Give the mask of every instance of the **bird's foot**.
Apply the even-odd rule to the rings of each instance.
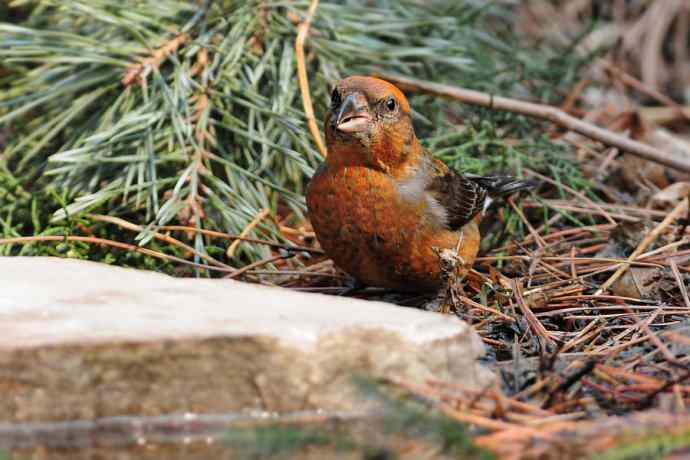
[[[438,311],[442,313],[449,313],[457,309],[458,302],[457,298],[457,294],[464,295],[462,283],[468,270],[465,265],[465,260],[459,255],[457,251],[450,249],[437,250],[441,266],[443,285],[440,291],[437,299],[438,305]]]

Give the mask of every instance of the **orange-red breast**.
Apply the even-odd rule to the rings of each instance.
[[[475,260],[480,244],[479,222],[488,197],[512,192],[529,187],[529,183],[504,177],[481,177],[460,174],[433,156],[421,146],[414,132],[408,100],[397,87],[380,79],[362,76],[353,76],[339,81],[332,93],[330,109],[324,121],[328,155],[310,182],[307,194],[307,203],[311,222],[321,246],[337,265],[365,284],[405,291],[430,291],[440,288],[443,277],[439,256],[440,250],[457,248],[463,270],[469,269]]]

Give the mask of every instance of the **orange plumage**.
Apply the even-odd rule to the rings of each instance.
[[[462,175],[435,158],[420,145],[412,125],[409,103],[403,93],[392,84],[373,77],[353,76],[340,81],[333,90],[330,110],[325,121],[325,127],[328,156],[309,183],[307,203],[313,228],[322,247],[336,264],[365,284],[405,291],[432,291],[442,285],[442,272],[439,257],[439,250],[457,249],[462,271],[471,268],[479,249],[480,237],[478,224],[488,195],[512,192],[527,187],[528,183],[507,178],[487,178]]]

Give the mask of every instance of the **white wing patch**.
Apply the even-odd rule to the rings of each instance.
[[[421,167],[416,168],[406,179],[397,183],[398,191],[402,199],[411,203],[416,204],[423,200],[425,201],[427,214],[429,220],[440,227],[447,227],[449,223],[448,220],[448,213],[444,206],[439,203],[433,195],[426,190],[429,185],[431,176],[428,172],[428,168],[426,164],[422,163]]]
[[[493,202],[494,201],[491,197],[487,196],[485,199],[484,207],[483,208],[482,213],[486,213],[487,210]]]
[[[426,199],[427,205],[427,210],[433,217],[432,221],[436,223],[439,227],[446,227],[449,225],[448,218],[448,213],[445,207],[438,202],[430,193],[426,192],[424,194]]]

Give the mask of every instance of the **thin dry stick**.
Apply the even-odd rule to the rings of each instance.
[[[260,211],[248,225],[240,232],[239,237],[242,238],[246,237],[270,212],[269,208],[265,208]],[[238,238],[230,244],[226,252],[227,258],[232,258],[239,245],[242,240]]]
[[[664,125],[676,121],[680,118],[690,118],[690,106],[681,106],[681,115],[676,107],[640,107],[638,110],[643,119],[658,125]]]
[[[395,74],[382,74],[381,77],[399,85],[404,90],[422,92],[459,101],[465,103],[524,115],[553,122],[562,127],[580,134],[609,146],[616,147],[633,155],[685,172],[690,172],[690,158],[677,157],[644,143],[639,142],[573,117],[556,107],[502,97],[454,86],[429,82]]]
[[[595,296],[601,294],[606,290],[618,279],[626,272],[631,263],[647,249],[658,237],[661,233],[687,210],[688,206],[688,199],[685,198],[670,212],[662,222],[658,225],[643,239],[635,250],[610,278],[595,292]]]
[[[669,263],[675,278],[678,285],[686,307],[690,309],[690,299],[688,295],[688,291],[686,286],[682,279],[678,266],[674,259],[670,259]]]
[[[664,265],[664,259],[672,260],[676,259],[685,260],[686,256],[690,254],[689,250],[681,251],[676,250],[678,247],[690,243],[689,239],[682,239],[653,250],[640,255],[637,260],[645,260],[650,261],[659,260],[660,265]],[[673,259],[670,259],[668,254],[663,254],[674,248]]]
[[[519,307],[526,319],[528,324],[536,336],[541,338],[551,345],[555,345],[544,326],[538,319],[531,309],[526,303],[522,294],[521,288],[517,280],[511,280],[512,289],[515,294],[515,297]]]
[[[218,267],[221,267],[229,271],[235,270],[235,268],[221,262],[206,254],[201,253],[190,246],[168,235],[165,235],[155,231],[152,231],[153,236],[157,239],[179,247],[205,260],[209,263]],[[142,225],[134,224],[124,219],[116,217],[96,214],[91,214],[87,215],[94,220],[113,224],[126,229],[140,232],[146,229]]]
[[[449,382],[447,381],[430,378],[426,380],[426,384],[434,388],[436,387],[447,390],[452,390],[452,394],[456,397],[466,394],[471,396],[475,396],[483,394],[490,398],[499,397],[505,405],[514,408],[522,413],[530,413],[539,416],[551,416],[555,414],[551,411],[542,409],[538,406],[526,403],[504,395],[502,394],[500,389],[488,390],[486,391],[467,388],[460,383]]]
[[[509,322],[516,322],[515,319],[497,310],[488,307],[476,302],[465,296],[458,295],[458,299],[460,302],[473,308],[475,308],[497,316],[502,319]]]
[[[520,430],[531,435],[539,435],[539,431],[526,427],[522,427],[512,423],[503,421],[496,420],[474,413],[467,411],[461,411],[457,409],[450,404],[445,402],[441,399],[427,386],[395,379],[391,380],[394,384],[414,393],[435,400],[437,407],[449,417],[462,422],[467,423],[491,430],[498,430],[515,429]]]
[[[522,211],[514,202],[513,198],[511,196],[507,201],[525,225],[537,244],[542,250],[546,245],[544,240],[529,222]]]
[[[565,278],[569,278],[569,275],[561,270],[545,262],[545,257],[542,256],[543,252],[541,249],[533,252],[524,247],[516,241],[515,243],[525,252],[528,253],[524,260],[530,262],[529,276],[534,274],[536,267],[541,267],[545,272]],[[563,259],[559,257],[555,260],[562,261]]]
[[[629,213],[629,215],[624,215],[624,217],[636,216],[653,218],[657,217],[664,218],[668,213],[664,211],[635,207],[637,206],[628,206],[617,203],[609,203],[602,202],[596,204],[603,209],[622,212],[624,211]],[[572,203],[572,201],[556,199],[546,199],[545,202],[555,204],[565,204]],[[529,203],[529,201],[525,200],[522,205]],[[593,212],[592,210],[588,210],[589,212]]]
[[[457,410],[450,405],[442,402],[439,402],[439,407],[446,415],[455,420],[477,426],[482,428],[494,430],[503,430],[515,428],[515,425],[510,423],[491,419],[483,416],[466,412],[462,412]]]
[[[676,364],[678,363],[677,359],[666,346],[659,338],[651,329],[649,325],[652,321],[645,322],[640,320],[629,307],[625,307],[624,310],[632,315],[633,319],[640,329],[642,331],[648,336],[650,340],[655,346],[662,354],[669,363]]]
[[[174,225],[166,225],[158,227],[159,230],[166,231],[179,231],[199,233],[209,236],[222,238],[230,240],[239,240],[252,243],[266,245],[278,249],[283,249],[293,251],[297,251],[306,252],[318,255],[322,255],[325,253],[322,250],[318,249],[295,245],[290,245],[277,242],[248,237],[243,237],[226,233],[188,226]]]
[[[185,33],[181,33],[165,43],[154,51],[148,57],[139,59],[139,62],[128,65],[124,74],[121,80],[122,84],[127,87],[138,82],[144,85],[146,76],[153,68],[157,69],[168,56],[176,52],[182,46],[190,40],[190,36]]]
[[[570,252],[571,262],[570,260],[571,274],[571,279],[572,277],[575,281],[578,277],[578,273],[573,259],[575,259],[576,255],[576,250],[575,246],[572,246]]]
[[[603,325],[599,325],[599,318],[593,320],[584,328],[570,340],[564,344],[560,351],[562,353],[564,353],[575,347],[581,343],[585,342],[593,336],[598,334],[602,331]]]
[[[603,345],[597,349],[593,350],[588,353],[593,356],[596,355],[605,355],[603,356],[611,357],[624,350],[625,349],[637,344],[645,342],[649,340],[649,336],[644,336],[635,338],[621,344],[613,346],[607,345]]]
[[[295,252],[284,255],[279,255],[262,260],[257,261],[253,263],[247,265],[224,277],[232,279],[235,278],[245,273],[258,267],[262,266],[281,260],[287,259],[296,256]]]
[[[551,240],[575,234],[588,233],[594,233],[611,229],[616,227],[618,224],[598,224],[600,225],[595,225],[572,228],[550,233],[542,236],[542,240]],[[516,248],[518,246],[514,243],[510,243],[494,249],[493,252],[508,251]],[[521,242],[525,244],[529,243],[533,237],[529,235]],[[522,202],[523,206],[526,202]],[[534,206],[537,206],[536,202]]]
[[[674,100],[627,73],[618,67],[609,62],[603,62],[605,68],[609,71],[624,84],[637,90],[650,97],[651,97],[664,104],[675,109],[677,115],[683,118],[690,119],[688,114],[683,111],[683,107],[676,103]]]
[[[590,205],[594,207],[602,213],[602,214],[609,222],[611,224],[617,225],[617,223],[611,216],[603,207],[592,200],[582,193],[564,184],[554,181],[554,180],[529,169],[523,170],[528,174],[530,174],[536,177],[540,180],[547,182],[557,187],[560,187],[579,198],[585,201]]]
[[[593,215],[600,215],[605,216],[605,214],[596,210],[575,205],[563,204],[562,200],[554,200],[544,199],[543,204],[534,202],[526,201],[522,203],[524,208],[536,208],[541,209],[545,205],[551,209],[569,211],[573,213]],[[635,217],[631,217],[627,215],[614,213],[607,213],[607,217],[615,218],[622,221],[631,222],[639,222],[640,219]]]
[[[327,152],[317,125],[310,94],[304,51],[304,44],[318,5],[319,0],[312,0],[306,18],[298,27],[298,33],[295,42],[295,51],[296,55],[299,84],[302,96],[303,106],[309,129],[313,137],[322,156],[326,158]]]
[[[545,256],[540,258],[544,261],[555,261],[565,263],[575,263],[576,265],[587,264],[594,262],[606,263],[606,262],[618,264],[623,263],[629,263],[636,266],[663,268],[664,264],[659,263],[645,262],[637,260],[635,261],[629,261],[624,259],[610,258],[597,258],[585,257],[575,258],[555,256]],[[532,260],[532,257],[528,255],[517,255],[509,256],[491,256],[477,257],[475,261],[495,261],[502,260],[506,261],[511,260],[521,260],[528,262]]]
[[[96,237],[78,236],[48,235],[42,236],[29,236],[0,239],[0,246],[12,244],[27,244],[35,242],[58,241],[76,241],[109,246],[140,253],[166,260],[173,261],[202,269],[226,272],[235,271],[231,268],[227,269],[222,267],[208,266],[192,262],[156,251],[134,245]]]

